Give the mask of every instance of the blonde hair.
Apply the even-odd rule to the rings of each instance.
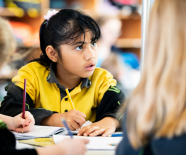
[[[10,56],[10,54],[14,52],[16,48],[16,42],[12,32],[10,24],[8,23],[9,22],[0,17],[0,68],[1,68],[3,64],[7,61]]]
[[[138,85],[126,102],[127,108],[124,107],[120,110],[119,114],[123,113],[127,109],[127,131],[129,139],[133,147],[136,148],[140,147],[148,143],[150,137],[170,137],[182,134],[186,132],[186,27],[186,0],[156,0],[152,9],[149,21],[148,33],[145,50],[145,58],[144,67],[141,79]]]

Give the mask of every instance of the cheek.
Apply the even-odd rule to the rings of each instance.
[[[76,56],[72,55],[67,56],[69,57],[65,57],[64,62],[64,63],[67,67],[72,68],[76,67],[77,68],[81,63],[81,59]]]

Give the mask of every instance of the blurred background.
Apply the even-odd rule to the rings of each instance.
[[[6,94],[4,88],[17,73],[18,69],[25,65],[34,58],[38,58],[41,53],[39,45],[39,28],[44,19],[44,16],[49,10],[54,9],[59,10],[65,8],[70,8],[80,10],[88,14],[96,20],[101,30],[101,37],[98,42],[99,52],[99,57],[97,67],[101,67],[106,69],[113,74],[114,77],[118,82],[117,86],[128,96],[138,83],[140,78],[140,61],[141,39],[141,0],[0,0],[0,16],[8,20],[13,28],[13,32],[17,41],[17,49],[13,55],[10,62],[4,67],[0,73],[0,102]]]

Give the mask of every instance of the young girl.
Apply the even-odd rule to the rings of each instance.
[[[148,34],[146,46],[145,61],[140,83],[127,101],[127,108],[123,107],[121,111],[122,113],[126,110],[124,114],[123,126],[124,136],[122,141],[117,148],[116,155],[130,154],[131,155],[147,154],[160,155],[185,155],[186,151],[185,147],[186,141],[186,43],[186,31],[185,27],[186,23],[186,0],[156,0],[152,9],[150,17]]]
[[[22,119],[22,114],[16,115],[18,116],[13,117],[2,115],[0,113],[0,149],[1,155],[11,155],[9,154],[20,155],[24,154],[31,155],[52,155],[50,154],[58,155],[62,154],[63,155],[67,155],[71,154],[76,155],[80,155],[84,154],[86,150],[85,145],[89,141],[85,139],[78,139],[74,140],[70,139],[67,139],[61,142],[57,145],[52,146],[47,148],[27,149],[17,150],[15,149],[15,145],[16,143],[14,135],[10,132],[7,130],[13,130],[19,132],[27,132],[31,131],[34,125],[34,119],[30,112],[26,111],[25,114],[25,119]],[[0,18],[0,67],[10,59],[11,54],[15,51],[16,45],[16,43],[12,34],[11,28],[8,22]]]
[[[26,109],[32,113],[35,119],[36,124],[55,126],[62,126],[61,117],[65,118],[71,130],[79,129],[84,124],[87,119],[94,123],[81,129],[78,135],[91,136],[101,135],[105,136],[113,133],[116,129],[118,122],[115,118],[115,114],[124,99],[124,95],[120,90],[115,87],[116,83],[111,74],[105,70],[100,68],[95,68],[97,62],[98,48],[96,43],[100,36],[100,30],[97,24],[92,18],[77,11],[69,9],[63,9],[57,13],[54,11],[44,17],[47,19],[42,23],[40,30],[40,45],[42,52],[40,59],[36,60],[21,68],[16,76],[11,80],[17,85],[9,85],[7,88],[7,95],[2,103],[0,110],[1,113],[13,116],[21,112],[23,86],[23,82],[26,77],[27,81],[27,102]],[[71,107],[70,102],[65,91],[65,87],[69,89],[72,100],[74,104],[75,110]]]

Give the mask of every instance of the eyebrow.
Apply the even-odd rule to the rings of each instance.
[[[75,42],[72,46],[79,44],[83,44],[81,45],[86,44],[86,42],[80,41],[79,42]]]

